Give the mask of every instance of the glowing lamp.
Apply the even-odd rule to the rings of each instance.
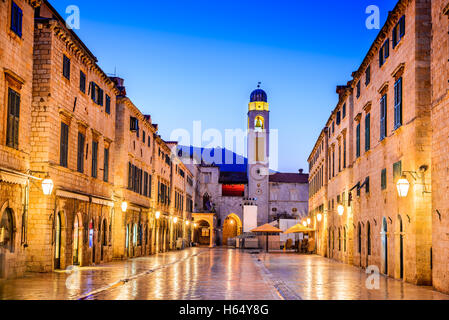
[[[186,219],[185,223],[187,226],[191,223],[187,220]]]
[[[121,205],[121,208],[122,212],[126,213],[125,212],[127,211],[128,203],[125,201],[123,201]]]
[[[309,218],[307,218],[307,225],[310,225],[311,223],[311,219]]]
[[[345,210],[343,205],[339,205],[337,208],[337,209],[339,216],[343,216],[344,212],[344,210]]]
[[[178,218],[176,217],[175,218],[174,216],[173,221],[175,225],[178,221]]]
[[[51,195],[54,187],[54,184],[52,180],[53,179],[47,178],[45,179],[44,179],[42,183],[42,187],[44,195],[48,196]]]
[[[317,215],[317,221],[320,222],[322,221],[322,215],[323,214],[319,213]]]
[[[155,214],[155,218],[158,219],[159,219],[161,214],[158,210]]]
[[[409,182],[406,178],[406,176],[402,176],[402,178],[398,180],[397,184],[397,188],[399,196],[400,197],[404,198],[407,197],[410,188],[410,184]]]
[[[307,227],[307,222],[305,221],[303,221],[303,226],[306,227]]]

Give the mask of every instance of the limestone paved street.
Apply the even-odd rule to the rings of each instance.
[[[0,299],[46,299],[87,299],[152,300],[162,299],[211,300],[231,299],[240,300],[309,299],[449,299],[449,297],[424,287],[418,287],[382,277],[380,290],[367,290],[365,286],[366,274],[361,270],[316,256],[305,256],[293,254],[264,254],[254,255],[236,250],[220,249],[193,248],[187,250],[134,259],[128,261],[111,263],[97,267],[82,268],[75,272],[63,272],[48,274],[28,274],[24,279],[0,281]]]

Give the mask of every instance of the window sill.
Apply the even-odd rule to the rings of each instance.
[[[23,35],[21,36],[20,36],[13,31],[9,28],[8,29],[8,34],[12,39],[20,44],[22,44],[24,41]]]

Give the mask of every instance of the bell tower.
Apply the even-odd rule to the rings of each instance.
[[[266,92],[260,88],[260,82],[258,88],[252,92],[250,99],[248,115],[248,140],[247,144],[248,166],[248,194],[249,198],[253,199],[257,206],[258,218],[258,225],[268,223],[269,215],[269,127],[269,106]]]

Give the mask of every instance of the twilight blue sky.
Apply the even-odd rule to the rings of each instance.
[[[145,114],[152,114],[153,122],[159,124],[161,136],[168,140],[172,131],[180,127],[192,131],[193,121],[201,120],[203,130],[213,128],[220,130],[241,128],[246,129],[248,96],[260,80],[268,94],[270,105],[270,127],[279,130],[279,171],[296,172],[300,168],[308,169],[307,159],[315,141],[337,101],[335,87],[348,81],[352,72],[359,66],[378,32],[365,27],[367,5],[377,5],[380,9],[382,27],[389,10],[393,10],[396,0],[307,1],[303,0],[170,0],[129,2],[113,0],[49,0],[64,18],[67,5],[79,5],[81,16],[81,29],[75,31],[97,57],[100,65],[106,73],[115,73],[124,78],[128,95]]]

